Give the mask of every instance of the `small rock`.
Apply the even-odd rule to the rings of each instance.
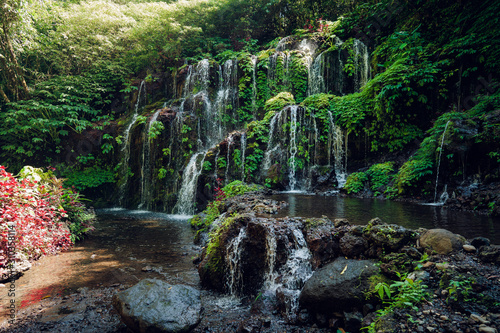
[[[437,329],[436,328],[429,326],[426,327],[427,331],[432,332],[433,332]]]
[[[449,319],[447,316],[443,315],[442,314],[439,318],[444,321],[448,321]]]
[[[484,326],[479,328],[479,332],[488,333],[498,333],[498,332],[495,328],[486,326]]]
[[[469,253],[475,253],[477,251],[476,247],[475,247],[472,245],[464,244],[466,245],[463,245],[464,252],[465,251]]]
[[[146,266],[141,269],[143,272],[151,272],[152,270],[153,269],[149,266]]]
[[[470,319],[472,319],[474,321],[484,324],[489,324],[489,321],[488,321],[484,318],[483,317],[473,313],[470,315]]]
[[[449,268],[450,267],[449,263],[437,263],[436,266],[437,269],[440,270],[445,270]]]
[[[435,265],[433,264],[435,263],[428,261],[426,262],[421,266],[424,268],[429,268]]]

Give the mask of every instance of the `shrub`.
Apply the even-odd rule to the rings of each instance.
[[[92,214],[86,211],[78,195],[62,187],[62,180],[54,177],[51,170],[46,172],[32,167],[26,167],[21,170],[19,179],[6,171],[4,166],[0,166],[0,211],[2,218],[0,222],[0,268],[6,269],[9,264],[24,260],[34,260],[44,255],[52,254],[70,248],[75,240],[83,233],[91,229]]]
[[[368,175],[364,172],[354,172],[347,177],[344,187],[350,195],[352,193],[357,193],[363,190],[365,186],[365,182],[369,181],[368,180]]]

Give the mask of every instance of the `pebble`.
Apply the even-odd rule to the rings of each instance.
[[[445,270],[449,268],[450,266],[450,264],[448,263],[438,263],[435,265],[437,269],[441,270]]]
[[[472,313],[470,316],[470,320],[471,319],[474,321],[479,322],[483,324],[489,324],[489,321],[482,317],[476,314]]]
[[[449,319],[447,316],[443,315],[442,314],[439,318],[444,321],[448,321]]]
[[[433,332],[437,329],[436,328],[429,326],[426,327],[427,331],[432,332]]]
[[[483,327],[479,327],[479,332],[488,333],[498,333],[498,332],[495,328],[486,326],[481,326]]]
[[[466,245],[463,245],[464,252],[465,251],[470,253],[474,253],[478,250],[472,245],[464,244]]]

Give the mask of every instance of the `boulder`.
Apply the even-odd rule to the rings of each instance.
[[[409,243],[412,239],[412,234],[411,230],[407,229],[402,226],[393,224],[376,224],[372,223],[377,219],[373,219],[366,227],[364,232],[365,236],[374,247],[378,247],[383,249],[387,251],[396,251]]]
[[[421,247],[430,249],[434,251],[439,254],[448,254],[454,251],[457,251],[462,249],[465,242],[465,238],[461,236],[444,229],[430,229],[421,236],[419,241]]]
[[[492,245],[488,246],[482,246],[480,249],[479,253],[479,257],[482,261],[490,263],[494,263],[498,265],[500,265],[500,246],[496,245]]]
[[[331,222],[317,225],[311,227],[306,230],[306,240],[308,247],[312,254],[312,266],[314,270],[334,260],[340,254],[338,238],[334,236],[335,232],[335,228]]]
[[[362,237],[357,236],[350,234],[345,234],[340,240],[340,247],[343,253],[346,257],[355,258],[360,257],[364,252],[368,245],[366,240]]]
[[[355,307],[361,307],[366,301],[365,294],[370,288],[369,278],[374,275],[378,274],[379,270],[375,261],[369,260],[354,260],[342,258],[337,258],[335,261],[315,271],[312,276],[305,284],[300,294],[299,299],[300,305],[305,308],[314,312],[349,311]]]
[[[122,320],[132,332],[149,332],[187,332],[193,329],[200,321],[201,307],[201,299],[199,290],[186,285],[172,285],[160,280],[154,279],[145,279],[128,289],[118,293],[113,296],[113,305],[120,315]]]

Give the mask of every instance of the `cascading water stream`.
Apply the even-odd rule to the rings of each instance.
[[[434,197],[434,203],[437,203],[437,195],[438,187],[439,173],[441,158],[444,144],[445,134],[450,121],[447,121],[442,135],[440,149],[439,153],[437,169],[436,174],[435,194]]]
[[[246,136],[246,132],[242,132],[241,135],[240,139],[241,163],[241,180],[244,181],[245,179],[245,169],[246,151],[246,147],[247,143],[246,141],[247,137]]]
[[[227,139],[227,152],[226,161],[225,180],[225,184],[226,186],[229,182],[229,173],[231,157],[230,153],[231,147],[233,144],[234,139],[233,138],[233,134],[230,134],[228,138]]]
[[[354,54],[355,76],[355,85],[354,87],[355,91],[359,91],[367,82],[369,80],[370,74],[369,58],[367,46],[359,40],[355,39],[353,44]]]
[[[139,111],[146,105],[146,91],[145,82],[146,81],[142,80],[138,91],[138,95],[136,103],[134,107],[134,113],[123,134],[122,148],[121,149],[123,156],[121,164],[120,173],[121,184],[119,187],[119,205],[124,207],[125,201],[124,203],[127,188],[129,175],[130,148],[130,132],[137,119],[139,115]]]
[[[315,94],[324,93],[326,89],[325,86],[325,80],[323,75],[324,69],[324,53],[321,53],[314,59],[310,67],[308,81],[308,96]]]
[[[237,295],[240,290],[242,280],[241,259],[242,249],[241,245],[243,240],[247,237],[246,232],[246,228],[241,228],[238,236],[233,239],[230,243],[227,249],[226,264],[227,262],[229,276],[226,282],[226,286],[228,291],[230,295]]]
[[[158,116],[161,111],[161,108],[154,113],[144,131],[143,136],[142,162],[141,175],[141,199],[138,208],[143,208],[150,209],[152,186],[152,181],[153,175],[151,174],[152,170],[151,149],[151,143],[149,135],[151,130],[151,127],[157,119]]]
[[[218,88],[215,94],[215,103],[211,102],[208,89],[210,84],[210,64],[206,58],[198,63],[189,78],[189,83],[184,88],[189,90],[184,92],[185,100],[192,99],[196,107],[202,106],[197,124],[197,151],[191,158],[183,173],[181,188],[179,192],[178,199],[174,209],[179,214],[193,214],[194,210],[197,188],[197,180],[202,171],[203,160],[200,164],[196,162],[202,154],[204,160],[206,152],[223,139],[227,132],[227,128],[221,121],[223,115],[227,114],[228,110],[233,110],[237,103],[237,86],[238,82],[237,77],[238,68],[236,60],[229,60],[225,62],[223,67],[219,67],[219,83]]]
[[[258,93],[257,86],[257,80],[256,76],[257,70],[257,57],[252,55],[251,58],[253,71],[252,69],[252,98],[251,102],[253,118],[255,119],[257,114],[257,91]]]
[[[177,203],[174,209],[174,213],[181,215],[193,215],[195,211],[195,207],[194,206],[195,202],[196,190],[198,178],[201,173],[202,168],[205,157],[207,151],[202,151],[197,153],[193,154],[190,160],[183,173],[181,189],[179,190]],[[201,158],[201,162],[197,161]]]
[[[294,192],[297,183],[296,176],[296,163],[295,159],[297,151],[297,144],[296,140],[297,128],[297,110],[299,106],[295,105],[290,107],[290,116],[291,120],[290,127],[290,146],[289,151],[290,155],[289,164],[289,190]]]

